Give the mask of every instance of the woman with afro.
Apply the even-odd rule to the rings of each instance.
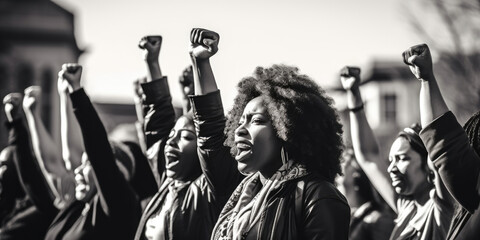
[[[253,76],[244,78],[238,85],[239,92],[236,98],[225,127],[226,138],[225,145],[231,148],[231,152],[237,162],[239,171],[246,176],[236,188],[224,207],[212,233],[212,239],[348,239],[350,212],[346,199],[333,184],[335,177],[342,172],[339,159],[342,151],[342,128],[332,104],[332,100],[326,96],[324,91],[307,76],[300,74],[297,68],[283,65],[274,65],[268,68],[257,67]],[[198,62],[198,56],[193,63],[196,96],[192,100],[193,109],[200,107],[195,98],[201,97],[212,99],[207,103],[201,107],[222,108],[220,96],[210,65],[207,61]],[[192,45],[201,46],[193,52],[197,56],[207,55],[217,50],[218,34],[204,29],[195,29],[191,36]]]

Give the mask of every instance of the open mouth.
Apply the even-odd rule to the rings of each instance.
[[[177,164],[178,164],[180,155],[179,152],[179,150],[172,148],[167,148],[166,147],[165,152],[166,168],[170,168]]]
[[[400,176],[394,175],[390,175],[391,180],[392,182],[392,186],[397,186],[403,182],[402,178]]]
[[[252,151],[252,147],[251,143],[244,141],[239,141],[237,142],[236,143],[237,153],[235,157],[236,160],[240,162],[244,161],[250,157],[253,153]]]

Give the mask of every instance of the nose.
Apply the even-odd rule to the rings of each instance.
[[[166,144],[166,145],[175,146],[177,145],[177,134],[174,135],[167,139]]]
[[[247,134],[248,132],[244,125],[245,124],[240,124],[235,131],[234,134],[238,136],[242,136]]]
[[[392,172],[396,170],[398,170],[397,167],[397,163],[396,159],[395,159],[391,161],[387,169],[387,172],[391,173]]]

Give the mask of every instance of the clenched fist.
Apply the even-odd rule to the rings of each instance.
[[[351,90],[358,87],[360,83],[360,72],[361,72],[360,68],[356,67],[345,66],[340,72],[340,78],[342,86],[346,91]]]
[[[40,103],[41,92],[41,88],[38,86],[30,86],[24,90],[23,107],[24,111],[30,111],[32,112],[36,110],[38,103],[39,101]]]
[[[186,98],[189,95],[193,95],[194,93],[194,88],[193,71],[192,66],[190,66],[185,69],[184,70],[182,74],[179,78],[179,82],[181,86],[182,90],[182,92]]]
[[[22,99],[22,95],[19,93],[9,93],[4,97],[3,101],[5,113],[9,122],[12,122],[20,118],[20,111]]]
[[[411,47],[402,53],[403,57],[404,63],[408,65],[413,74],[420,80],[426,80],[430,79],[433,75],[432,59],[429,48],[426,44],[422,44]]]
[[[208,30],[199,28],[195,28],[191,30],[190,38],[191,44],[189,52],[192,57],[198,59],[207,59],[214,55],[218,50],[219,34],[213,31]]]
[[[154,36],[146,36],[141,39],[138,46],[145,51],[145,55],[144,57],[146,61],[151,61],[149,62],[158,61],[160,51],[162,42],[162,37],[158,35]]]
[[[62,70],[58,73],[59,79],[59,81],[64,81],[60,84],[65,86],[67,86],[69,92],[71,93],[76,90],[82,87],[80,83],[82,71],[82,66],[78,64],[74,63],[67,63],[62,65]]]

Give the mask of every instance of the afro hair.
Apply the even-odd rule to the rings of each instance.
[[[233,108],[229,113],[225,132],[227,136],[225,145],[231,147],[233,155],[237,151],[234,141],[234,131],[239,125],[239,120],[247,103],[254,98],[261,96],[278,138],[282,140],[290,156],[297,161],[306,165],[309,171],[320,174],[328,181],[333,183],[336,176],[341,173],[340,158],[343,149],[342,136],[343,131],[337,113],[333,106],[333,100],[325,94],[324,90],[320,87],[309,77],[299,73],[298,68],[285,65],[274,65],[268,68],[257,67],[253,76],[242,79],[238,85],[238,94],[235,99]]]

